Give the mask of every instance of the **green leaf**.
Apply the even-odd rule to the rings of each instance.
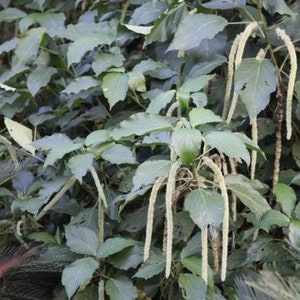
[[[53,148],[70,145],[74,144],[73,143],[73,142],[69,137],[64,134],[58,133],[54,133],[54,134],[50,136],[46,136],[33,142],[32,145],[37,149],[46,150],[50,150]]]
[[[202,75],[202,76],[195,78],[191,78],[189,79],[185,82],[183,84],[180,88],[185,91],[190,93],[200,91],[204,86],[208,84],[209,80],[210,80],[215,76],[213,75]]]
[[[143,263],[134,276],[135,277],[146,279],[146,280],[153,277],[158,274],[162,272],[165,268],[165,256],[152,253],[151,254],[148,260],[144,263]]]
[[[144,35],[148,35],[151,31],[153,27],[154,26],[139,26],[127,24],[123,24],[127,29],[136,33]]]
[[[103,159],[108,161],[112,163],[113,164],[135,164],[136,160],[130,148],[123,145],[118,144],[114,144],[104,148],[102,152],[101,150],[101,155]]]
[[[142,262],[143,262],[144,251],[144,247],[141,245],[136,245],[132,247],[129,247],[114,255],[110,257],[110,258],[109,262],[115,267],[122,270],[127,270],[131,268],[135,268]]]
[[[253,120],[268,104],[270,100],[270,94],[275,91],[277,83],[277,79],[275,66],[268,60],[261,61],[254,58],[247,58],[242,60],[236,71],[234,80],[235,84],[235,92],[239,94],[242,100],[246,106],[250,119]]]
[[[0,22],[11,22],[17,20],[26,16],[26,13],[22,11],[19,9],[13,7],[9,7],[1,11],[0,12]]]
[[[289,228],[289,235],[288,233],[289,238],[289,242],[293,248],[300,252],[300,221],[298,220],[294,220],[290,223]]]
[[[201,276],[202,274],[202,259],[198,257],[188,257],[181,259],[181,262],[183,266],[193,274],[196,275]]]
[[[103,143],[105,143],[111,140],[110,131],[106,130],[102,129],[104,130],[97,130],[92,132],[86,137],[85,141],[85,145],[95,147]]]
[[[100,245],[99,252],[98,250],[97,257],[100,258],[105,258],[116,253],[117,253],[126,248],[132,246],[136,244],[136,241],[129,239],[118,237],[114,238],[112,238],[106,239],[104,243]]]
[[[163,92],[153,99],[151,101],[146,111],[148,113],[154,114],[158,114],[162,108],[165,108],[172,100],[174,96],[176,91],[174,90],[168,90],[170,91]]]
[[[42,242],[46,244],[58,244],[58,243],[55,237],[52,235],[46,232],[34,232],[30,234],[29,233],[28,238],[34,240],[38,242]]]
[[[222,196],[218,193],[214,191],[202,189],[196,189],[191,192],[185,197],[184,206],[184,210],[188,211],[192,219],[197,226],[201,229],[205,229],[207,225],[212,225],[216,228],[219,228],[222,223],[224,211],[224,207],[223,200]]]
[[[241,158],[242,159],[249,165],[250,161],[250,155],[245,145],[241,140],[239,137],[238,137],[233,133],[228,131],[224,132],[213,131],[205,136],[205,142],[210,146],[217,149],[219,153],[223,153],[228,156],[237,159],[239,162]]]
[[[15,51],[16,61],[16,65],[21,65],[30,64],[34,62],[37,57],[39,50],[40,43],[44,34],[46,30],[45,28],[33,28],[27,31],[25,35],[21,38],[19,40],[16,47]]]
[[[93,163],[94,155],[89,153],[85,153],[87,154],[78,154],[74,156],[71,157],[67,164],[70,169],[72,173],[79,182],[82,183],[82,177],[85,176],[89,169],[92,167]]]
[[[33,138],[33,134],[32,130],[25,126],[8,118],[5,117],[4,120],[5,125],[10,135],[14,140],[16,142],[24,149],[34,155],[36,149],[35,147],[31,145]]]
[[[275,14],[288,15],[294,18],[297,16],[297,13],[293,12],[288,6],[286,2],[283,0],[262,0],[263,7],[264,7],[266,11],[273,15]]]
[[[293,158],[295,161],[299,169],[300,167],[300,139],[295,139],[295,140],[292,146],[292,154]]]
[[[201,4],[201,6],[211,9],[220,9],[224,10],[229,9],[239,8],[246,5],[246,0],[213,0],[207,3]]]
[[[144,74],[141,72],[136,71],[132,71],[127,73],[129,76],[128,84],[131,89],[135,91],[141,92],[145,92],[147,88],[146,87],[146,80]]]
[[[290,220],[287,216],[280,212],[272,209],[270,210],[268,210],[263,216],[260,224],[259,227],[260,228],[264,229],[267,232],[269,232],[270,228],[275,225],[282,227],[286,227],[289,225],[290,221]]]
[[[133,300],[137,299],[138,293],[137,295],[137,290],[130,279],[122,275],[116,277],[108,279],[105,285],[105,291],[109,296],[111,300]]]
[[[102,88],[103,92],[109,103],[111,109],[117,102],[124,100],[126,96],[128,88],[128,82],[129,78],[128,74],[116,73],[108,73],[103,77]]]
[[[120,67],[123,65],[124,57],[121,53],[119,48],[115,47],[114,47],[110,49],[110,53],[100,53],[95,56],[92,65],[92,67],[94,71],[97,76],[102,73],[106,71],[108,68],[113,66],[116,67]]]
[[[18,40],[18,38],[13,38],[10,40],[5,42],[0,45],[0,54],[4,54],[2,53],[7,52],[14,50],[17,44]]]
[[[27,86],[30,93],[34,96],[37,94],[40,89],[48,84],[50,80],[52,75],[54,75],[58,71],[54,68],[41,66],[36,69],[32,72],[30,73],[27,79]]]
[[[39,210],[48,200],[47,198],[40,196],[37,197],[29,198],[28,199],[20,198],[14,200],[11,206],[11,210],[12,212],[16,212],[17,210],[26,211],[36,216]]]
[[[179,281],[178,279],[179,286],[181,289],[183,298],[187,300],[204,299],[206,298],[206,289],[207,289],[205,281],[200,277],[192,274],[185,274],[181,273],[179,276]]]
[[[180,128],[180,129],[174,131],[172,135],[171,142],[171,144],[173,148],[184,164],[185,164],[189,165],[199,154],[202,142],[202,136],[199,130],[195,129],[184,128]]]
[[[195,127],[199,125],[201,125],[209,123],[220,122],[222,121],[221,117],[218,116],[211,110],[203,108],[193,108],[189,113],[189,119],[192,126]]]
[[[93,50],[96,47],[101,44],[110,44],[111,40],[109,36],[101,35],[97,36],[99,37],[84,36],[78,39],[69,46],[67,54],[68,67],[69,67],[74,63],[79,63],[86,52]]]
[[[229,189],[242,201],[245,206],[249,208],[251,212],[253,212],[259,221],[267,211],[271,209],[271,207],[263,196],[251,186],[250,180],[245,177],[241,175],[229,175],[225,177],[226,184]]]
[[[199,233],[197,233],[188,241],[186,246],[182,249],[181,254],[181,259],[184,259],[193,255],[197,253],[201,253],[201,234]]]
[[[80,92],[84,90],[88,90],[90,88],[96,87],[100,85],[100,82],[92,77],[90,76],[83,76],[78,78],[77,78],[68,85],[65,89],[61,91],[61,93],[72,94],[77,94]]]
[[[63,271],[62,276],[62,284],[65,286],[69,299],[73,296],[76,291],[80,286],[88,283],[92,278],[95,271],[95,270],[99,268],[99,263],[94,259],[90,257],[86,257],[78,260],[73,263],[65,268]]]
[[[170,131],[172,128],[172,122],[173,118],[165,117],[163,116],[140,112],[132,115],[127,119],[123,121],[118,125],[114,129],[111,134],[114,140],[118,140],[123,137],[127,137],[132,135],[136,135],[140,136],[151,132],[158,131]]]
[[[192,48],[196,47],[200,44],[202,40],[207,38],[210,39],[214,37],[218,32],[222,31],[227,24],[227,20],[222,17],[215,15],[205,14],[188,15],[183,19],[179,25],[172,42],[168,48],[168,51],[173,50],[188,50]]]
[[[280,203],[282,210],[286,215],[290,217],[295,206],[297,198],[294,190],[289,186],[285,184],[281,183],[277,183],[273,188],[273,192],[276,197],[276,203]]]
[[[84,145],[80,144],[72,144],[74,143],[66,145],[55,147],[51,149],[46,158],[44,162],[44,166],[45,168],[50,165],[52,165],[54,164],[56,160],[60,159],[66,154],[79,149]]]
[[[99,244],[97,234],[92,230],[86,227],[76,226],[70,225],[66,225],[65,228],[65,234],[67,242],[67,246],[71,248],[71,250],[77,253],[91,255],[96,256],[97,252],[98,252]]]

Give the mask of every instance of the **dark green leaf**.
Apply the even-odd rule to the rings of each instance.
[[[94,259],[90,257],[86,257],[78,260],[73,263],[65,268],[63,271],[62,276],[62,284],[65,286],[69,299],[73,296],[76,291],[81,285],[85,284],[91,280],[94,272],[95,272],[95,270],[99,268],[99,263]]]
[[[195,189],[186,196],[184,204],[184,209],[189,212],[192,219],[196,225],[203,230],[209,225],[213,225],[217,229],[222,223],[224,210],[223,207],[223,200],[222,196],[218,193],[214,191],[202,189]]]
[[[183,298],[189,300],[201,299],[205,299],[206,297],[206,284],[204,280],[200,277],[192,274],[182,274],[182,272],[179,276],[179,280],[178,282],[181,289]]]
[[[134,300],[137,298],[138,294],[137,295],[137,290],[130,279],[122,275],[116,277],[108,279],[105,285],[105,291],[109,296],[111,300]]]
[[[285,184],[281,183],[277,183],[273,188],[273,193],[275,194],[276,198],[276,202],[280,203],[282,210],[286,215],[290,217],[293,210],[295,206],[297,198],[294,190],[289,186]]]
[[[289,225],[290,221],[290,220],[287,216],[280,212],[272,209],[270,210],[268,210],[263,216],[260,225],[258,226],[268,232],[270,230],[271,226],[275,226],[274,225],[282,227],[286,227]]]
[[[102,244],[101,245],[97,254],[97,257],[100,258],[104,258],[119,252],[124,249],[128,247],[132,246],[136,244],[136,241],[129,239],[117,237],[116,238],[112,238],[106,239],[104,243]]]
[[[227,24],[227,20],[222,17],[216,15],[204,14],[199,14],[191,15],[187,15],[179,25],[174,38],[168,49],[169,50],[188,50],[192,48],[196,47],[200,44],[202,40],[206,38],[210,39],[214,37],[218,32],[222,31]]]

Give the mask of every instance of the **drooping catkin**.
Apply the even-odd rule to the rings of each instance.
[[[166,210],[166,221],[167,229],[166,250],[166,264],[165,277],[168,278],[170,274],[171,270],[172,254],[173,232],[173,216],[172,209],[173,199],[173,195],[175,190],[176,176],[177,171],[181,164],[179,161],[176,161],[171,164],[171,168],[170,168],[168,181],[166,187],[166,196],[165,200]]]
[[[286,103],[286,121],[287,137],[288,141],[291,137],[292,133],[292,101],[294,88],[295,84],[297,69],[297,58],[295,48],[290,38],[283,29],[277,28],[276,27],[276,32],[277,36],[281,38],[286,46],[289,53],[290,59],[290,70],[288,86],[287,90]]]
[[[234,73],[234,64],[236,52],[240,41],[240,35],[237,35],[232,44],[228,59],[228,65],[227,80],[225,93],[224,100],[224,105],[222,114],[222,118],[225,119],[226,115],[227,115],[229,106],[231,93],[232,89]]]
[[[144,250],[144,263],[149,257],[150,249],[152,237],[153,227],[154,210],[158,192],[164,181],[166,177],[167,176],[160,176],[155,182],[152,188],[149,200],[149,204],[147,216],[146,234]]]
[[[242,58],[244,51],[246,43],[252,33],[257,27],[258,26],[257,22],[250,22],[246,27],[244,31],[240,34],[239,43],[238,47],[237,48],[235,60],[235,71],[241,63],[242,62]],[[238,93],[234,92],[231,105],[230,108],[226,121],[228,123],[230,123],[236,107],[238,98]]]
[[[218,181],[220,190],[221,190],[221,194],[223,198],[224,204],[224,214],[223,218],[222,235],[222,253],[221,274],[221,281],[225,281],[226,277],[227,261],[228,249],[228,245],[229,223],[229,203],[226,185],[225,184],[225,180],[223,175],[219,167],[208,157],[204,156],[202,159],[203,164],[210,168],[212,170]]]
[[[252,150],[251,155],[251,177],[250,175],[251,180],[255,179],[255,174],[257,158],[257,152],[256,150]],[[257,121],[257,117],[255,116],[252,120],[252,140],[256,145],[258,142],[258,130]]]
[[[201,247],[202,247],[201,251],[202,261],[201,276],[205,283],[207,284],[208,280],[208,230],[207,225],[205,228],[201,230]]]

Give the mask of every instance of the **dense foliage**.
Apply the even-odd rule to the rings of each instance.
[[[300,134],[299,119],[300,76],[297,70],[297,45],[300,39],[300,2],[279,0],[171,1],[139,0],[91,1],[1,0],[0,81],[1,137],[0,186],[1,216],[1,244],[5,247],[12,236],[22,243],[38,242],[47,244],[54,258],[69,249],[69,259],[65,258],[61,280],[68,298],[81,299],[254,299],[298,299],[300,295],[300,204],[299,200]]]

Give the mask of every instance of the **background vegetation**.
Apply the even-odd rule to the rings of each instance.
[[[152,0],[94,1],[1,0],[0,81],[1,141],[0,181],[1,221],[1,244],[6,247],[16,240],[22,244],[45,243],[48,249],[39,260],[40,265],[49,263],[60,274],[62,286],[56,289],[55,299],[221,299],[300,299],[300,219],[299,184],[300,148],[299,107],[300,86],[297,57],[299,39],[300,1],[269,0],[159,1]],[[24,297],[21,279],[16,290]],[[29,299],[40,299],[46,295],[41,292]]]

